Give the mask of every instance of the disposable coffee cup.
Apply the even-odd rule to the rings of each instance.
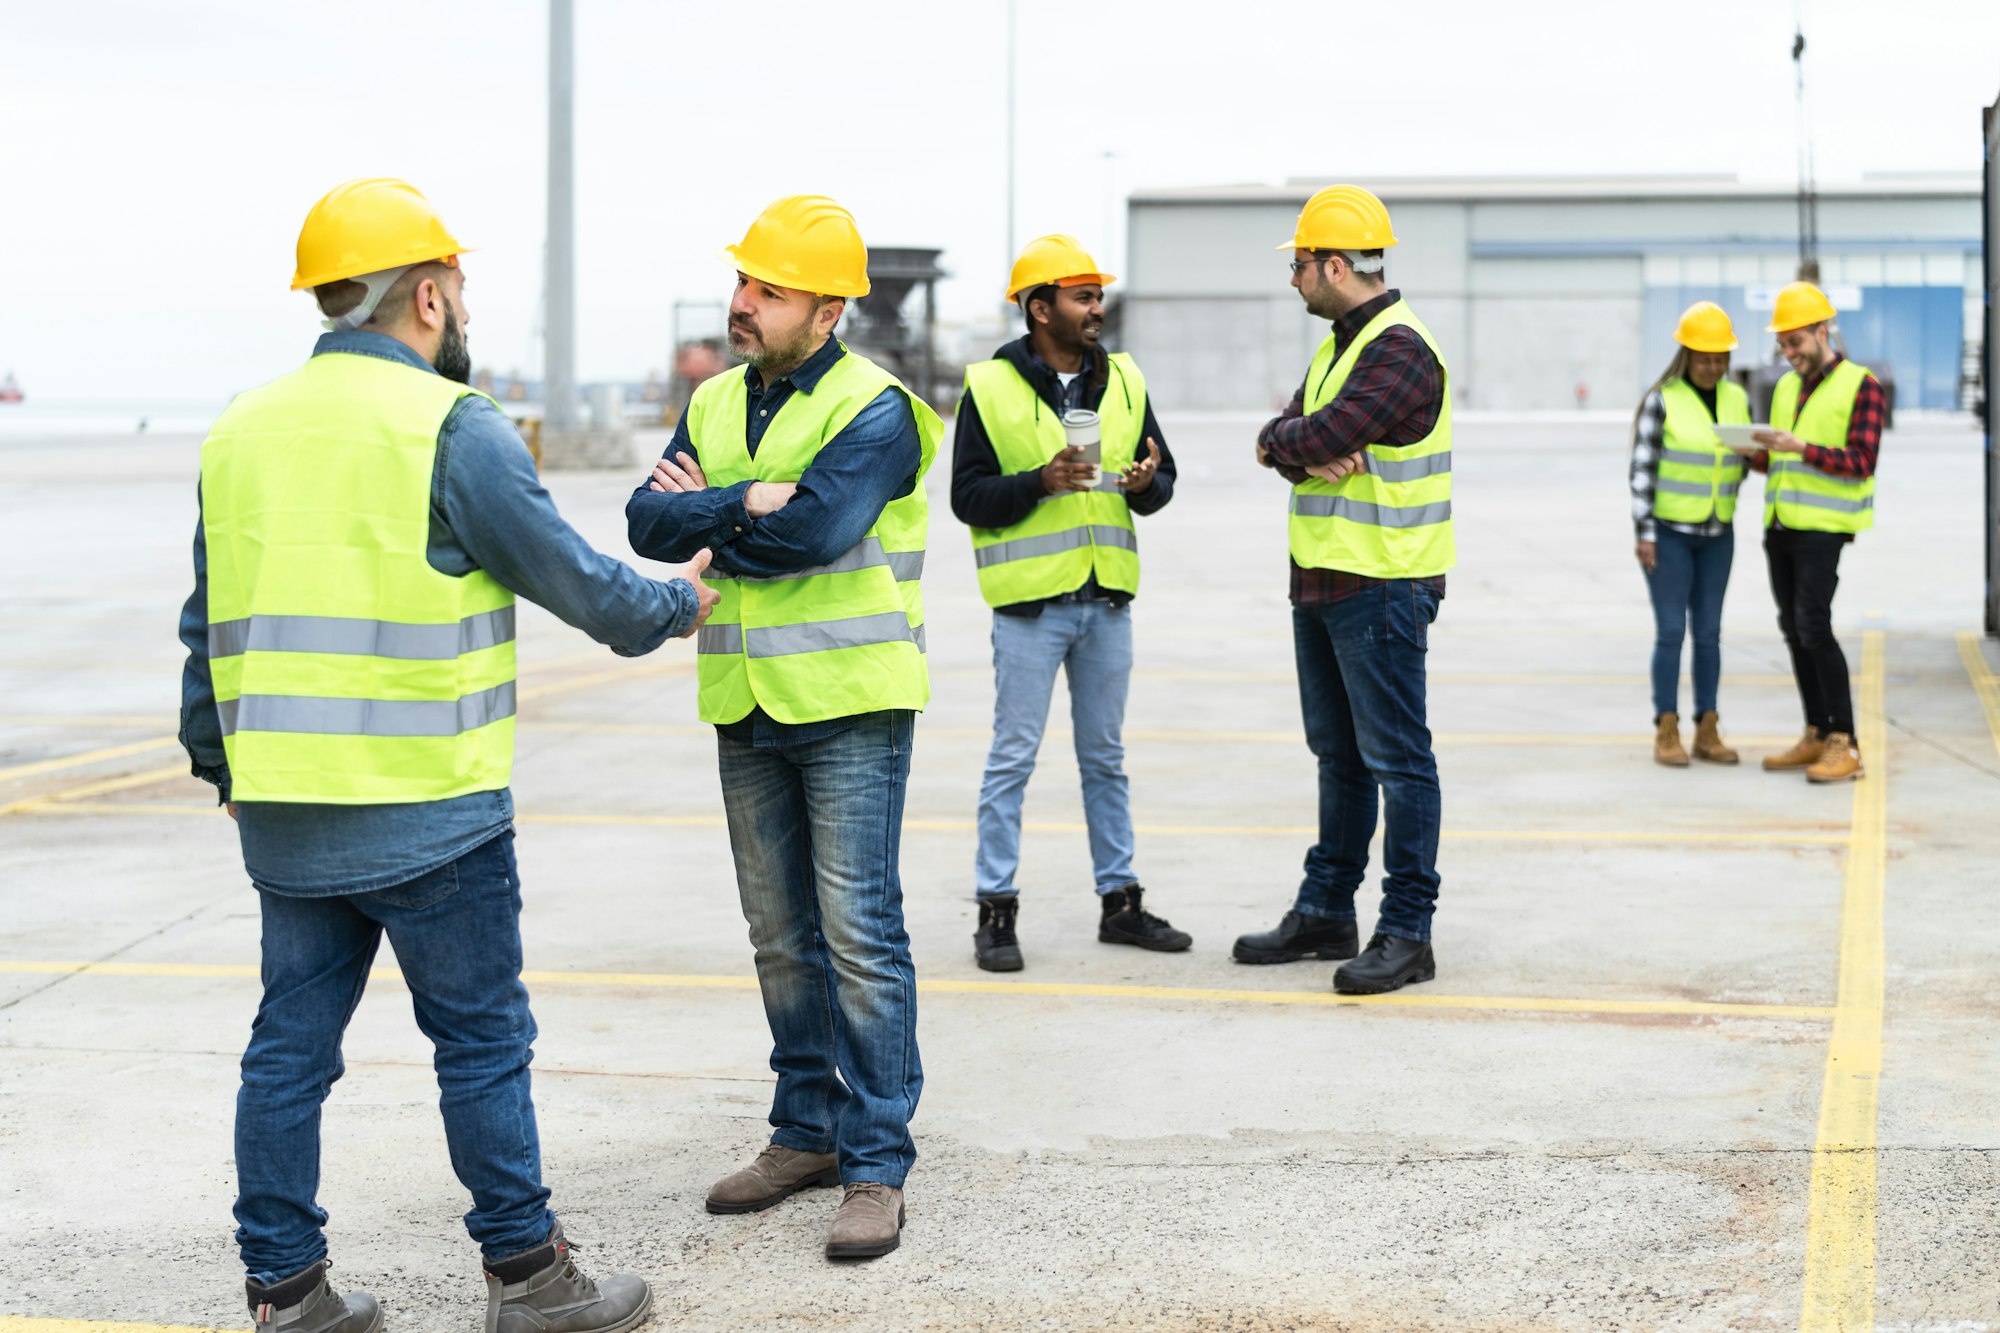
[[[1063,413],[1062,422],[1068,447],[1081,447],[1084,451],[1082,460],[1094,468],[1101,467],[1101,446],[1100,419],[1097,412],[1085,409],[1072,409]]]

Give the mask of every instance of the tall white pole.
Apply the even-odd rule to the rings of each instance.
[[[1016,238],[1016,98],[1017,0],[1006,0],[1006,185],[1005,226],[1006,248],[1003,271],[1011,267],[1017,253]]]
[[[550,430],[568,430],[576,424],[574,244],[573,99],[574,95],[573,0],[550,0],[548,173],[544,337],[544,427]]]

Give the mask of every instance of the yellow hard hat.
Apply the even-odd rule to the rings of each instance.
[[[396,178],[368,178],[345,182],[322,197],[309,212],[298,238],[293,291],[421,262],[446,259],[467,249],[449,232],[428,200],[410,183]]]
[[[1049,234],[1029,242],[1013,265],[1006,296],[1009,301],[1015,300],[1023,293],[1050,283],[1065,287],[1089,284],[1108,285],[1116,280],[1114,276],[1100,271],[1096,262],[1075,237],[1067,234]]]
[[[1674,335],[1676,341],[1693,352],[1720,353],[1736,349],[1738,345],[1729,316],[1720,306],[1712,302],[1702,301],[1690,306],[1681,316]]]
[[[867,252],[852,214],[829,198],[812,194],[783,197],[770,205],[754,220],[741,243],[727,247],[721,256],[745,275],[776,285],[828,296],[861,297],[869,293]]]
[[[1377,197],[1362,187],[1341,184],[1327,187],[1314,194],[1302,208],[1292,239],[1274,248],[1281,250],[1308,249],[1370,250],[1391,247],[1398,243],[1392,232],[1388,211]]]
[[[1805,281],[1795,281],[1782,288],[1775,301],[1772,320],[1766,331],[1781,333],[1815,324],[1835,318],[1837,313],[1827,296],[1815,284]]]

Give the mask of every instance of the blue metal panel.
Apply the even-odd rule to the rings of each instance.
[[[1861,309],[1842,312],[1838,324],[1848,355],[1863,364],[1884,363],[1894,371],[1898,407],[1950,410],[1956,406],[1961,350],[1963,289],[1939,287],[1864,287]]]
[[[1848,355],[1864,365],[1887,365],[1895,375],[1898,407],[1950,410],[1957,408],[1962,341],[1963,290],[1959,287],[1863,287],[1861,308],[1841,312],[1839,327]],[[1681,311],[1698,300],[1713,301],[1729,312],[1740,344],[1732,363],[1737,368],[1762,364],[1774,357],[1773,337],[1765,330],[1769,312],[1745,309],[1743,286],[1648,287],[1645,293],[1641,375],[1648,384],[1674,356],[1673,329]]]

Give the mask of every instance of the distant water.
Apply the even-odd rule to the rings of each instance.
[[[139,435],[139,423],[144,420],[146,434],[204,434],[225,405],[221,403],[96,401],[92,402],[35,401],[31,398],[21,403],[0,404],[0,440],[74,436]]]

